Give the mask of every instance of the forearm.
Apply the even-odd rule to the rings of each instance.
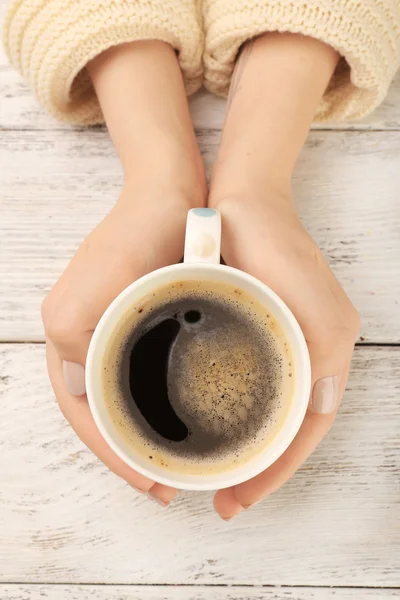
[[[177,173],[189,175],[195,170],[200,181],[204,178],[200,157],[190,117],[188,105],[182,77],[175,51],[166,43],[154,41],[127,44],[113,48],[99,56],[87,66],[102,109],[107,126],[122,163],[126,180],[151,176],[152,181],[164,181],[178,177]],[[189,187],[196,182],[181,177],[183,184]]]
[[[310,127],[317,107],[335,69],[339,56],[333,49],[311,38],[290,34],[270,33],[250,42],[243,48],[236,66],[227,106],[227,113],[220,150],[214,173],[212,195],[219,196],[221,188],[226,193],[240,194],[240,175],[246,173],[246,189],[248,193],[249,180],[256,190],[266,184],[278,186],[289,185],[293,169]]]

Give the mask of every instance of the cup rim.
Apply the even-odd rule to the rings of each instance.
[[[194,263],[182,263],[167,266],[148,273],[125,288],[110,304],[100,319],[93,334],[88,350],[85,373],[87,400],[95,423],[105,441],[123,462],[139,473],[161,484],[184,490],[196,490],[201,491],[221,489],[233,486],[248,480],[262,472],[277,460],[290,445],[302,424],[307,410],[311,388],[311,367],[308,349],[302,330],[290,309],[272,289],[254,276],[233,267],[219,264]],[[99,399],[95,398],[94,387],[94,362],[100,346],[102,354],[109,339],[109,335],[103,340],[104,330],[110,318],[131,295],[133,303],[142,296],[134,297],[137,290],[154,279],[154,288],[161,284],[156,282],[162,275],[175,273],[179,276],[185,272],[193,269],[198,272],[224,272],[261,289],[284,315],[293,333],[298,348],[301,364],[296,367],[302,371],[302,388],[298,405],[293,401],[282,425],[270,443],[253,458],[237,467],[211,475],[188,475],[185,482],[185,474],[165,471],[165,475],[137,463],[126,453],[121,444],[109,432],[101,416],[98,405]]]

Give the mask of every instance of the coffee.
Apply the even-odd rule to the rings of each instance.
[[[157,465],[173,471],[197,474],[214,473],[237,467],[262,451],[280,429],[289,410],[293,394],[294,369],[290,348],[284,333],[271,313],[247,293],[230,285],[207,281],[184,281],[167,285],[143,298],[122,317],[106,349],[102,366],[102,387],[108,411],[119,434],[146,459]]]

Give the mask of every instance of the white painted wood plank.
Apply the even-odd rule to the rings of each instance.
[[[132,489],[105,469],[75,436],[59,412],[47,382],[43,345],[6,344],[0,347],[0,582],[203,584],[320,585],[396,587],[400,585],[398,554],[400,542],[399,512],[400,504],[400,406],[399,395],[400,349],[363,347],[356,350],[348,391],[336,423],[328,437],[300,472],[279,492],[228,524],[218,519],[212,510],[210,494],[182,493],[166,511],[135,493]]]
[[[61,585],[10,585],[0,585],[0,599],[5,600],[41,600],[45,599],[54,600],[392,600],[400,597],[400,590],[381,589],[339,588],[286,588],[239,587],[161,586],[110,586],[76,585],[71,586]]]
[[[117,198],[122,184],[121,168],[106,132],[93,131],[3,132],[0,141],[0,198],[1,208],[0,231],[0,339],[7,341],[39,341],[43,339],[40,317],[40,303],[62,271],[82,240],[111,207]],[[399,208],[400,186],[400,138],[398,132],[312,132],[299,162],[294,181],[294,191],[303,220],[323,250],[335,273],[360,311],[362,318],[362,337],[369,341],[400,342],[400,212]],[[215,157],[219,136],[217,131],[199,133],[199,139],[208,172]]]
[[[0,129],[70,129],[70,125],[57,121],[48,115],[41,107],[36,100],[20,75],[9,66],[3,50],[0,46]],[[353,129],[362,130],[381,129],[396,130],[400,129],[400,76],[398,75],[395,79],[384,102],[377,109],[374,113],[361,121],[347,123],[336,125],[323,124],[314,126],[314,128]],[[197,130],[210,129],[221,129],[223,124],[225,108],[225,100],[216,97],[205,90],[200,90],[190,101],[191,112],[194,126]]]

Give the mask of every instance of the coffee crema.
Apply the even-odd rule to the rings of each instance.
[[[144,297],[121,318],[104,354],[102,369],[102,388],[108,412],[118,432],[132,448],[151,463],[173,472],[189,473],[194,475],[219,473],[240,466],[261,452],[271,441],[282,426],[292,403],[295,376],[291,351],[285,335],[274,316],[249,294],[235,286],[209,281],[178,281],[158,288],[155,292]]]

